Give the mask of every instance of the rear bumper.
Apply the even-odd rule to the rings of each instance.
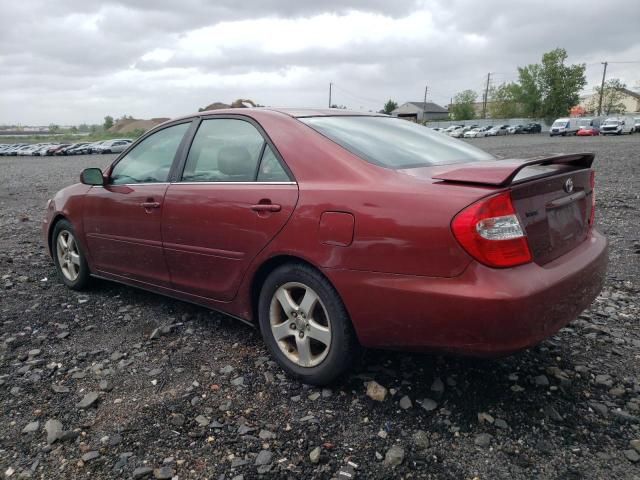
[[[509,269],[491,269],[475,262],[458,278],[437,278],[330,269],[324,271],[341,294],[362,345],[377,348],[406,349],[418,351],[444,351],[483,356],[500,356],[533,346],[553,334],[566,325],[591,304],[600,291],[604,282],[607,264],[607,239],[594,229],[587,240],[570,252],[543,266],[532,263]]]

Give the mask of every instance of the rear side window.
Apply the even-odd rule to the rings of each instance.
[[[463,141],[455,139],[409,121],[385,117],[350,116],[318,117],[298,118],[303,122],[352,153],[371,163],[384,167],[398,169],[487,160],[493,160],[493,156]]]
[[[285,182],[291,180],[282,166],[269,145],[266,145],[263,155],[258,174],[257,181],[262,182]]]

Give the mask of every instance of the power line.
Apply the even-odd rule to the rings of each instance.
[[[333,84],[332,83],[333,87],[334,88],[355,99],[376,105],[379,105],[380,101],[354,94],[339,86],[334,83]]]

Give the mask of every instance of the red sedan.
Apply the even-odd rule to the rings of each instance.
[[[93,275],[217,309],[259,327],[270,352],[286,372],[308,383],[325,384],[347,369],[359,346],[424,351],[439,350],[486,356],[504,355],[536,344],[558,331],[590,305],[602,287],[607,261],[607,241],[594,227],[595,200],[593,154],[558,155],[527,160],[499,160],[471,145],[407,121],[384,116],[332,110],[239,109],[204,112],[165,123],[144,135],[103,171],[93,167],[82,171],[81,183],[62,189],[48,204],[42,231],[62,282],[72,289],[83,289]]]
[[[598,128],[590,126],[585,126],[587,127],[580,127],[577,133],[575,134],[578,136],[599,136],[600,132]]]

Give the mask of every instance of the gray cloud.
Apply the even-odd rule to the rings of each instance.
[[[331,0],[320,2],[303,2],[296,0],[238,1],[180,0],[97,1],[77,0],[24,0],[3,5],[3,24],[0,31],[0,123],[26,123],[30,124],[100,122],[104,115],[173,116],[188,113],[211,102],[250,97],[263,104],[325,106],[329,81],[335,82],[334,101],[352,108],[379,109],[389,97],[402,101],[422,99],[425,83],[430,87],[430,99],[445,104],[459,90],[470,88],[480,91],[489,70],[495,83],[516,79],[516,67],[539,61],[542,53],[558,46],[568,49],[570,62],[586,62],[590,90],[599,82],[602,61],[640,60],[640,39],[637,34],[640,10],[628,1],[609,0],[605,9],[600,1],[583,1],[579,6],[548,1],[528,5],[495,0],[475,1]],[[640,63],[610,63],[609,74],[633,85],[640,80]],[[300,32],[282,19],[291,19],[318,30]],[[238,32],[259,25],[260,35],[252,31]],[[357,22],[372,20],[371,28]],[[328,23],[319,16],[333,15]],[[279,43],[272,40],[284,35]]]

